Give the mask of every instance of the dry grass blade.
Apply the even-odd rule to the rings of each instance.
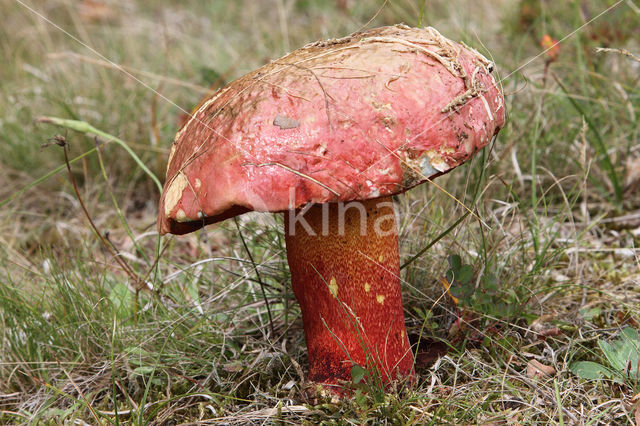
[[[639,57],[625,49],[608,48],[604,48],[600,47],[596,49],[596,52],[616,53],[621,55],[626,56],[638,62],[640,62],[640,57]]]

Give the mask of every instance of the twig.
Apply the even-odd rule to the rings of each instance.
[[[516,375],[517,379],[521,381],[534,390],[538,392],[545,399],[549,402],[557,406],[558,409],[573,421],[576,423],[578,423],[576,416],[567,409],[558,403],[555,396],[550,395],[532,381],[520,373],[508,364],[507,369]]]
[[[123,269],[128,276],[134,281],[136,290],[143,288],[148,290],[148,287],[141,281],[139,277],[127,262],[122,259],[108,242],[99,230],[93,221],[90,214],[87,209],[80,194],[78,187],[73,174],[71,170],[68,155],[67,144],[66,139],[62,136],[56,136],[54,139],[55,143],[63,148],[65,162],[69,177],[80,205],[92,229],[104,246]]]
[[[603,52],[610,53],[608,52],[616,53],[629,57],[634,60],[638,62],[640,62],[640,57],[637,56],[625,49],[609,48],[604,48],[598,47],[600,48],[596,48],[596,52],[599,53]]]
[[[75,382],[69,373],[61,366],[59,362],[56,357],[56,361],[58,361],[58,366],[64,373],[80,397],[85,403],[90,412],[97,422],[97,424],[102,424],[100,419],[87,399],[79,387]]]

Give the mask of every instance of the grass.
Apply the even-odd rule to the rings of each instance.
[[[2,2],[0,41],[0,195],[0,424],[54,424],[77,421],[108,424],[219,423],[481,423],[632,424],[638,412],[635,380],[585,380],[570,372],[577,360],[608,364],[598,342],[613,342],[625,326],[637,328],[640,317],[640,185],[640,61],[614,51],[596,52],[599,46],[639,53],[640,10],[634,1],[589,0],[565,2],[521,1],[303,1],[173,2],[107,1],[102,13],[94,3],[55,0],[23,2],[160,93],[162,97],[121,72],[16,1]],[[306,356],[300,313],[290,287],[280,216],[249,214],[208,229],[187,236],[158,239],[155,230],[157,185],[121,145],[80,133],[34,122],[43,115],[83,121],[122,140],[156,176],[163,177],[168,149],[183,110],[190,110],[210,86],[227,82],[309,41],[349,34],[370,22],[369,26],[420,22],[437,27],[443,34],[477,48],[495,59],[507,97],[509,120],[495,144],[456,172],[437,182],[475,212],[450,229],[467,211],[428,183],[398,198],[404,301],[408,329],[416,351],[417,383],[399,385],[385,394],[360,386],[354,397],[338,402],[315,395],[304,383]],[[57,134],[67,137],[71,158],[90,152],[71,165],[79,193],[95,224],[131,270],[124,270],[93,234],[65,170],[60,146],[40,147]],[[451,293],[460,296],[457,305],[441,286],[453,254],[474,269],[472,279],[452,282]],[[559,40],[584,24],[583,28],[562,42],[554,62],[538,44],[545,33]],[[528,374],[533,360],[554,368],[549,376]],[[615,5],[612,10],[589,24],[601,11]]]

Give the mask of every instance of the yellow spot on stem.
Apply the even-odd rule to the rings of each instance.
[[[338,285],[334,276],[330,279],[329,286],[329,290],[335,299],[336,298],[338,293]]]
[[[379,262],[382,262],[383,261],[383,257],[381,254],[378,259]]]
[[[371,285],[369,283],[365,283],[364,286],[364,288],[365,292],[369,292],[371,288]]]
[[[377,302],[381,304],[381,305],[384,304],[384,299],[385,301],[386,296],[381,294],[377,294],[376,297]]]

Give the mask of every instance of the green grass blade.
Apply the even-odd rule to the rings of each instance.
[[[590,115],[586,113],[580,105],[569,93],[567,89],[561,81],[554,75],[556,81],[568,100],[577,112],[582,116],[595,137],[596,147],[598,152],[603,159],[603,165],[614,189],[616,204],[620,207],[622,203],[623,195],[623,188],[615,169],[611,158],[607,151],[606,145],[597,127],[593,121]]]
[[[153,172],[147,168],[145,164],[128,145],[125,141],[115,136],[97,129],[85,121],[71,120],[54,117],[43,116],[37,119],[37,122],[52,124],[79,132],[85,134],[93,134],[101,137],[109,141],[114,141],[124,149],[144,172],[151,178],[158,188],[159,192],[162,192],[162,184]]]

